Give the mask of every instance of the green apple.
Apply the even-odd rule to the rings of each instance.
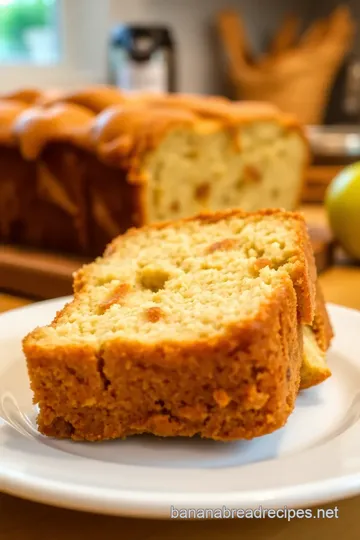
[[[360,161],[343,169],[332,181],[327,190],[325,198],[325,205],[327,210],[329,222],[334,235],[348,255],[356,259],[360,259]]]

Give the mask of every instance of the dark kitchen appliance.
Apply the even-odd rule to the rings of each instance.
[[[110,82],[115,85],[127,91],[170,92],[176,92],[176,81],[175,46],[172,34],[169,28],[161,26],[121,25],[114,29],[110,42]]]
[[[360,124],[360,58],[354,55],[350,55],[343,64],[338,73],[331,90],[324,123],[330,125],[340,125],[338,124],[356,125]]]
[[[312,152],[314,165],[334,165],[345,166],[360,160],[360,126],[340,125],[332,126],[309,126],[307,129],[307,134]]]

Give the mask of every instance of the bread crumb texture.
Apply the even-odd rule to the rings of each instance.
[[[148,432],[163,436],[199,434],[204,437],[222,440],[249,438],[269,433],[284,425],[293,408],[299,387],[302,356],[303,324],[311,324],[314,317],[316,272],[304,221],[299,214],[275,210],[250,213],[229,211],[132,230],[114,240],[103,256],[80,270],[74,280],[74,299],[60,312],[49,326],[36,329],[24,339],[24,348],[35,402],[40,406],[39,429],[44,434],[83,440],[101,440]]]
[[[231,125],[202,119],[193,125],[175,126],[165,134],[156,148],[141,159],[141,177],[146,178],[146,212],[149,222],[183,218],[206,210],[219,211],[236,206],[249,212],[268,207],[281,207],[288,210],[296,209],[299,203],[308,156],[308,146],[300,130],[283,125],[277,120],[257,120]]]

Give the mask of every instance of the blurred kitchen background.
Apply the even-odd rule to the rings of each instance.
[[[38,85],[48,86],[61,85],[73,87],[90,82],[107,82],[109,78],[109,35],[119,25],[154,27],[166,27],[174,43],[176,68],[176,90],[183,92],[216,93],[227,93],[231,90],[224,76],[224,52],[218,30],[218,14],[225,10],[234,10],[241,18],[251,50],[256,56],[266,53],[271,42],[278,31],[286,16],[291,15],[299,19],[295,24],[297,33],[303,33],[316,18],[328,16],[339,3],[334,0],[266,0],[0,0],[0,60],[3,73],[0,79],[0,91],[6,91],[26,82],[25,75],[30,72]],[[360,36],[357,32],[345,57],[346,62],[360,58]],[[347,2],[355,22],[360,16],[360,2],[353,0]]]
[[[341,3],[334,0],[0,0],[0,95],[24,88],[74,90],[97,84],[112,84],[128,90],[209,94],[224,95],[236,100],[255,100],[270,101],[285,111],[296,115],[307,131],[311,147],[311,161],[306,173],[301,203],[305,205],[310,223],[317,223],[319,211],[323,225],[325,192],[330,183],[345,166],[360,161],[360,31],[357,27],[360,20],[360,0],[351,0]],[[318,266],[329,267],[331,239],[326,228],[325,240],[322,232],[319,239],[324,261]]]
[[[140,90],[220,94],[236,99],[250,99],[271,101],[286,111],[297,115],[302,123],[307,125],[313,151],[313,166],[309,171],[304,197],[305,202],[322,201],[327,184],[341,167],[360,158],[360,137],[358,131],[360,116],[360,35],[356,24],[360,17],[360,1],[352,0],[341,4],[335,0],[199,0],[0,0],[0,94],[26,86],[34,86],[38,88],[75,89],[91,84],[110,83],[131,90]]]

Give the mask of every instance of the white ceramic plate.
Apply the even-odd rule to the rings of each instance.
[[[48,323],[67,299],[57,299],[6,313],[0,319],[0,490],[35,500],[61,506],[104,513],[170,518],[170,508],[216,509],[225,506],[230,509],[300,507],[327,502],[360,493],[360,312],[333,305],[328,306],[336,334],[328,360],[334,375],[323,384],[300,395],[294,412],[285,427],[274,434],[249,442],[220,443],[197,439],[163,439],[147,436],[137,436],[127,440],[102,443],[77,443],[48,439],[36,433],[36,411],[32,404],[24,358],[21,351],[21,337],[35,326]]]

